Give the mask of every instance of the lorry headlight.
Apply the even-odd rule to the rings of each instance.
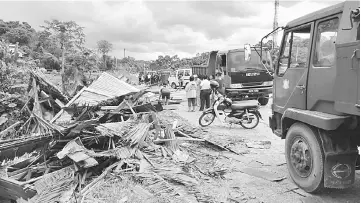
[[[273,85],[273,81],[265,81],[267,82],[263,82],[263,86],[272,86]]]
[[[237,84],[232,84],[231,83],[230,88],[242,88],[243,86],[243,85],[239,83]]]

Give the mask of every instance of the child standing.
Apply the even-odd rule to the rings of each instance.
[[[194,112],[195,110],[196,103],[197,91],[197,85],[195,81],[193,76],[190,77],[190,82],[187,84],[185,88],[186,94],[188,101],[188,111],[191,112],[191,111]]]
[[[159,99],[161,99],[162,97],[164,105],[168,105],[168,101],[170,98],[170,89],[168,88],[166,83],[163,83],[163,84],[160,90],[159,95],[160,93]]]

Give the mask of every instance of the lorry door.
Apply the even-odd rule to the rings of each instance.
[[[284,31],[283,42],[281,47],[280,56],[274,78],[274,99],[273,110],[277,112],[282,113],[288,108],[306,109],[307,78],[309,65],[309,60],[313,29],[313,23],[309,23],[298,27],[289,29]]]
[[[338,32],[340,25],[340,15],[335,15],[327,18],[320,19],[315,22],[315,32],[312,51],[308,82],[308,86],[313,88],[308,90],[307,94],[308,96],[307,109],[333,114],[340,114],[335,111],[333,104],[335,94],[346,96],[347,99],[352,97],[357,93],[356,91],[352,94],[348,94],[348,91],[353,90],[348,88],[342,91],[334,92],[335,80],[339,79],[339,76],[343,76],[349,69],[348,67],[344,70],[346,63],[339,67],[336,67],[339,60],[344,60],[342,57],[338,59],[336,57],[336,40],[338,37]],[[349,79],[353,80],[353,78],[343,78],[342,84],[348,84]],[[337,76],[337,69],[342,70],[341,75]],[[346,54],[352,55],[352,52]]]

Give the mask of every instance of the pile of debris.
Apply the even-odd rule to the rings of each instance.
[[[55,88],[36,73],[32,72],[31,84],[29,90],[29,99],[24,108],[30,116],[15,132],[24,136],[14,136],[10,139],[0,141],[0,196],[20,202],[78,202],[78,200],[94,202],[95,194],[101,183],[106,188],[107,181],[126,180],[132,182],[136,193],[142,193],[149,203],[151,198],[167,198],[174,202],[190,202],[189,198],[199,202],[210,202],[215,198],[202,192],[200,186],[203,176],[221,178],[227,172],[223,167],[214,165],[217,158],[196,150],[201,146],[214,146],[219,150],[228,150],[218,145],[195,135],[201,132],[183,120],[174,118],[175,114],[162,112],[162,107],[160,103],[148,103],[138,104],[138,99],[147,91],[140,91],[122,81],[117,81],[107,74],[103,75],[89,87],[85,87],[75,96],[70,100],[64,96]],[[120,202],[126,202],[129,197],[124,196]]]

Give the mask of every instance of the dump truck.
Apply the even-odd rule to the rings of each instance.
[[[321,191],[325,188],[346,188],[352,185],[355,179],[355,170],[359,168],[360,116],[360,2],[350,2],[346,1],[304,16],[290,22],[283,28],[284,32],[277,62],[275,68],[273,92],[272,115],[269,119],[269,126],[276,135],[285,140],[285,156],[290,176],[295,183],[306,192],[313,193]]]
[[[273,65],[271,61],[271,57],[269,52],[266,48],[254,47],[245,44],[245,48],[235,49],[224,51],[211,51],[209,55],[208,64],[206,65],[192,67],[195,73],[204,74],[208,76],[214,75],[218,72],[222,72],[224,76],[223,79],[223,87],[228,98],[236,101],[239,100],[250,100],[255,99],[259,101],[261,105],[267,105],[271,93],[272,95],[273,85]]]

